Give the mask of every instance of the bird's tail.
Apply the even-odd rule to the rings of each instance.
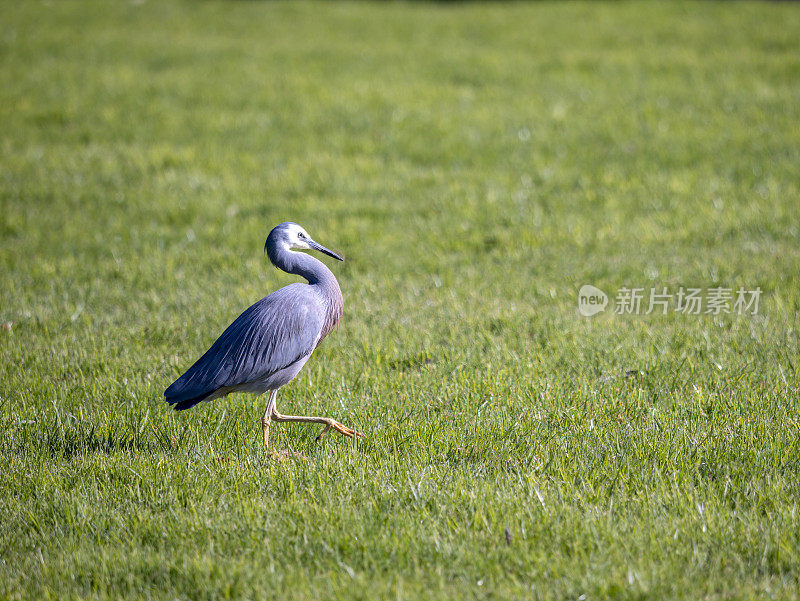
[[[193,407],[203,401],[204,397],[199,397],[195,398],[174,402],[176,401],[168,401],[173,407],[176,411],[180,411],[192,408]]]
[[[186,410],[196,405],[206,399],[210,395],[207,393],[192,396],[190,391],[183,390],[184,387],[180,378],[164,391],[165,400],[177,411]]]

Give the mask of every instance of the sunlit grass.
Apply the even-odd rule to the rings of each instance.
[[[800,142],[800,12],[793,4],[506,3],[30,3],[0,5],[0,324],[0,598],[581,598],[794,598],[800,582],[798,367]],[[240,395],[176,415],[163,404],[162,392],[250,302],[295,279],[270,268],[262,250],[268,229],[287,218],[299,222],[319,241],[347,257],[334,268],[345,296],[345,318],[277,402],[283,412],[330,415],[367,435],[356,442],[330,436],[317,444],[312,426],[273,426],[273,445],[305,455],[309,460],[270,461],[259,446],[262,400]],[[579,316],[576,291],[588,282],[612,294],[622,286],[762,288],[760,315]]]

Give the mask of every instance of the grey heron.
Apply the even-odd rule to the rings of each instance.
[[[342,257],[313,240],[304,228],[293,222],[284,222],[272,229],[266,240],[265,250],[271,262],[285,272],[302,276],[308,283],[293,283],[273,292],[244,311],[191,367],[164,391],[165,399],[177,410],[189,409],[201,402],[213,400],[234,392],[269,393],[262,421],[264,447],[268,446],[270,421],[318,423],[325,426],[318,438],[332,429],[348,437],[360,436],[357,432],[328,417],[293,416],[280,414],[276,407],[277,391],[296,376],[319,344],[337,324],[342,313],[343,300],[339,285],[333,273],[323,262],[308,254],[294,251],[298,249],[319,251],[343,262]]]

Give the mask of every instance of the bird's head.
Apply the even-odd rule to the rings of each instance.
[[[265,251],[269,254],[270,258],[274,262],[272,253],[276,252],[278,248],[289,250],[289,249],[316,250],[332,257],[340,261],[345,261],[341,256],[318,243],[314,241],[302,226],[292,222],[284,222],[275,227],[268,236],[265,246]]]

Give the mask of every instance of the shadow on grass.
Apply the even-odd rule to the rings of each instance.
[[[421,352],[402,358],[389,361],[387,365],[391,370],[404,371],[424,368],[434,363],[434,360],[428,352]]]
[[[181,446],[186,431],[174,439],[166,431],[155,428],[148,428],[141,432],[131,429],[125,425],[101,430],[94,426],[82,428],[78,427],[62,431],[42,431],[33,425],[11,437],[11,451],[15,453],[30,454],[37,451],[54,459],[64,459],[68,460],[101,455],[114,455],[122,453],[153,453],[172,452]]]

